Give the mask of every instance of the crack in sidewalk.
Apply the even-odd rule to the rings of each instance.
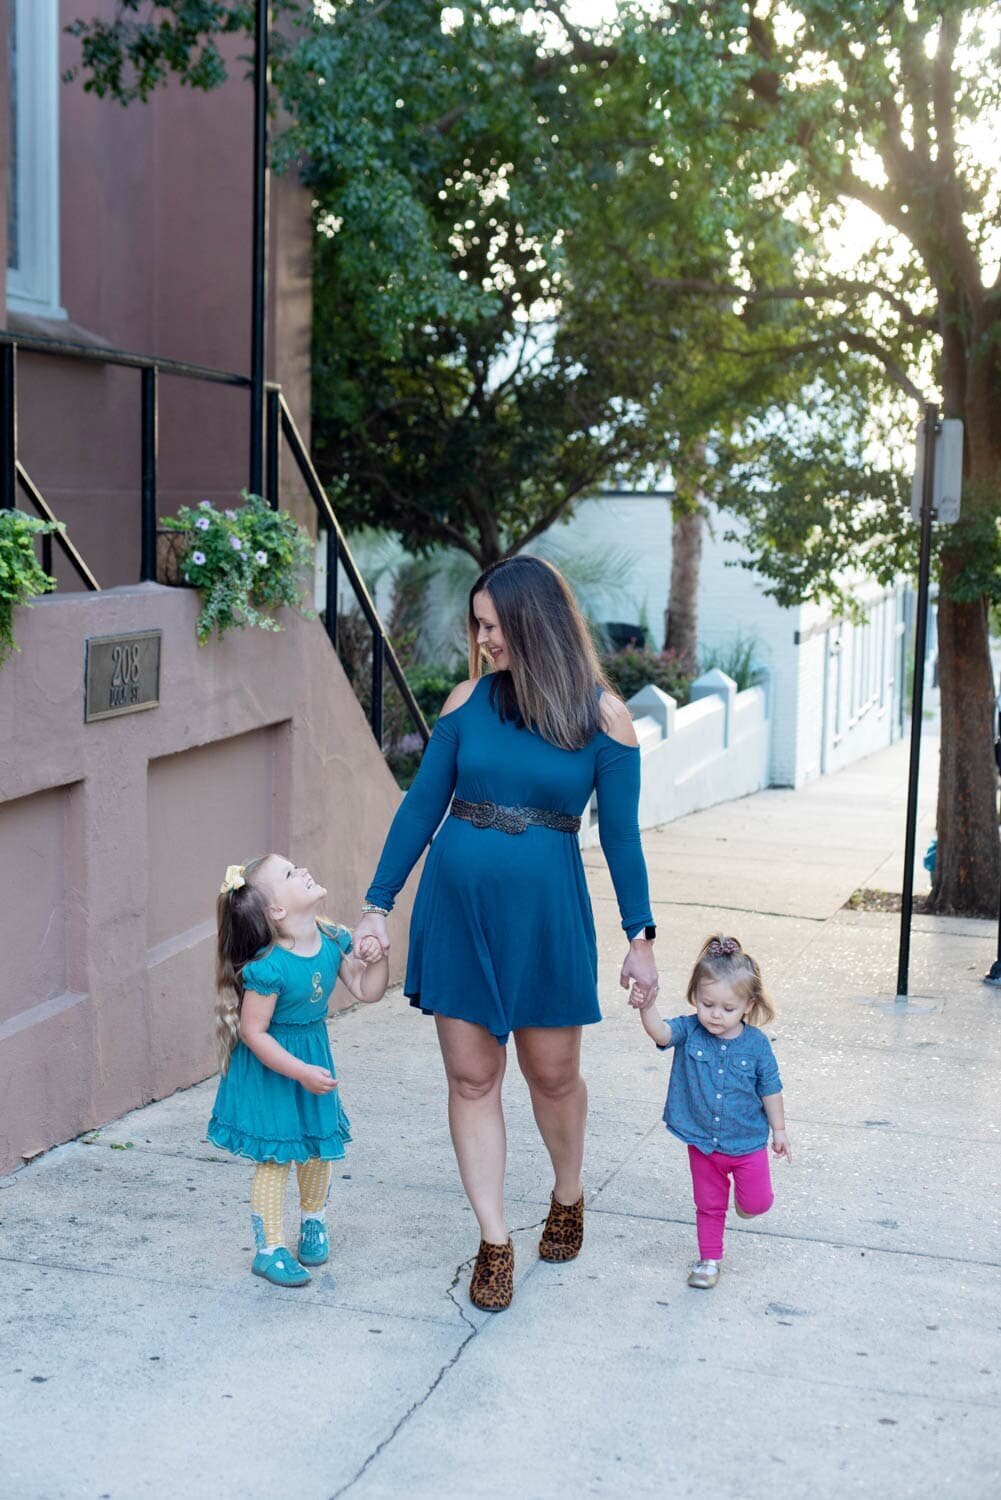
[[[351,1478],[332,1493],[329,1500],[338,1500],[353,1488],[373,1464],[389,1447],[414,1415],[423,1408],[447,1375],[456,1365],[469,1345],[484,1328],[489,1326],[493,1315],[487,1313],[481,1323],[473,1322],[454,1294],[462,1275],[473,1263],[475,1256],[469,1256],[459,1263],[445,1294],[457,1309],[462,1320],[470,1330],[451,1356],[440,1369],[424,1393],[401,1416],[387,1435],[370,1453]],[[514,1228],[510,1231],[512,1237],[539,1227],[545,1220],[539,1219],[530,1224]],[[525,1274],[523,1281],[533,1273],[531,1268]]]

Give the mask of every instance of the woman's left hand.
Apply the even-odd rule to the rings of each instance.
[[[644,940],[634,940],[630,945],[620,976],[620,985],[623,989],[630,990],[629,1003],[636,1008],[644,1009],[656,1000],[659,987],[659,980],[651,942]]]

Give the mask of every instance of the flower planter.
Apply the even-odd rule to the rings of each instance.
[[[156,536],[156,581],[160,584],[177,587],[190,587],[184,578],[181,568],[181,563],[188,546],[188,535],[183,532],[158,529]]]

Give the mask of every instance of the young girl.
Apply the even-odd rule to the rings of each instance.
[[[770,1043],[757,1024],[772,1021],[775,1011],[763,988],[758,965],[735,938],[718,935],[705,941],[688,983],[687,998],[696,1011],[666,1022],[654,1013],[654,997],[635,985],[629,1001],[640,1013],[645,1030],[660,1050],[675,1048],[664,1116],[667,1129],[687,1144],[693,1183],[699,1256],[688,1278],[688,1286],[710,1290],[719,1280],[723,1250],[723,1233],[732,1175],[737,1216],[747,1219],[767,1212],[773,1202],[767,1146],[770,1126],[774,1154],[793,1160],[785,1125],[779,1071]]]
[[[311,1279],[306,1267],[324,1264],[329,1254],[325,1212],[333,1160],[344,1157],[344,1143],[350,1140],[349,1121],[341,1106],[326,1027],[327,1003],[338,976],[356,999],[371,1002],[382,998],[388,982],[388,963],[377,940],[366,939],[354,958],[349,931],[317,919],[327,891],[282,854],[269,854],[241,866],[229,866],[218,898],[217,1025],[222,1073],[207,1136],[217,1146],[258,1162],[251,1184],[252,1221],[256,1250],[251,1270],[278,1286],[301,1286]],[[296,1166],[301,1206],[301,1229],[296,1258],[284,1244],[284,1193],[292,1161]]]

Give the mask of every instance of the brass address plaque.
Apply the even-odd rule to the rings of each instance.
[[[136,633],[88,638],[86,642],[85,671],[85,723],[158,707],[159,701],[161,630],[151,630]]]

